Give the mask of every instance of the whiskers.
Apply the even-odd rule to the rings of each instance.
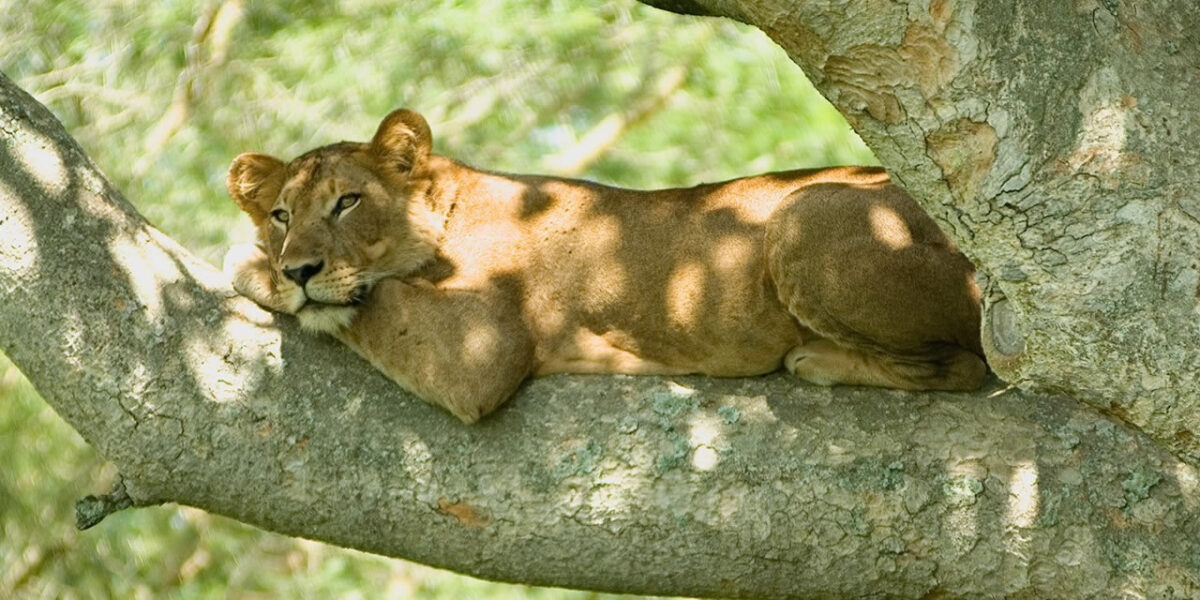
[[[357,285],[352,296],[354,303],[359,304],[365,302],[371,291],[378,282],[385,279],[398,275],[391,270],[387,270],[374,268],[368,268],[361,271],[357,274]]]

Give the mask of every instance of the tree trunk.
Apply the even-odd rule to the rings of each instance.
[[[300,333],[291,318],[272,316],[233,294],[223,276],[147,225],[107,182],[45,109],[0,75],[0,345],[57,411],[122,471],[123,499],[136,505],[178,501],[270,529],[506,581],[642,593],[740,597],[1117,596],[1186,597],[1200,592],[1200,474],[1135,429],[1068,398],[1002,388],[999,383],[977,394],[925,394],[808,386],[782,375],[748,379],[557,376],[531,382],[509,405],[477,426],[469,427],[401,392],[364,362],[330,340]],[[1093,382],[1081,382],[1076,396],[1097,403]],[[1042,337],[1023,329],[1027,348]]]
[[[936,217],[982,270],[988,285],[984,329],[990,365],[1005,380],[1023,389],[1063,393],[1120,416],[1194,464],[1200,463],[1200,241],[1200,112],[1200,5],[1192,0],[977,1],[973,0],[837,0],[829,2],[694,0],[651,0],[646,3],[683,13],[727,16],[761,28],[781,45],[855,128],[897,180]]]

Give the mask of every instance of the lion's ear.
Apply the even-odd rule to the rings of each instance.
[[[419,113],[406,109],[399,109],[390,113],[381,123],[371,142],[372,150],[389,164],[404,172],[409,172],[421,166],[431,150],[431,133],[428,123]]]
[[[230,195],[242,210],[248,214],[256,226],[266,219],[283,185],[285,166],[281,161],[268,155],[253,153],[243,153],[235,158],[229,170],[226,183]]]

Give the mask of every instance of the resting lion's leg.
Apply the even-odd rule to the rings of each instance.
[[[986,364],[974,353],[958,348],[948,348],[942,356],[902,357],[844,346],[823,338],[797,346],[786,355],[784,365],[789,371],[806,380],[821,385],[860,385],[912,390],[932,390],[965,391],[978,389],[987,373]]]
[[[798,322],[817,336],[789,352],[784,364],[797,375],[816,383],[866,385],[916,390],[962,390],[978,388],[986,374],[979,341],[980,305],[971,264],[923,211],[897,187],[828,185],[808,187],[784,201],[768,223],[765,245],[769,274],[781,300]]]
[[[534,368],[534,343],[516,306],[486,292],[438,289],[426,283],[413,283],[387,279],[379,282],[351,324],[334,334],[401,386],[428,402],[442,407],[466,423],[472,423],[492,412],[510,397]]]
[[[223,271],[230,278],[235,291],[270,310],[294,315],[305,303],[304,291],[293,283],[274,276],[266,253],[255,244],[236,244],[229,249],[224,258]]]

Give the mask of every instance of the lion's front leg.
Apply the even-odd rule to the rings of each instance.
[[[443,407],[465,423],[473,423],[492,412],[508,399],[534,368],[535,343],[514,302],[487,291],[441,290],[426,282],[408,282],[386,279],[379,282],[351,325],[337,332],[336,336],[401,386],[428,402]]]
[[[290,314],[296,314],[305,303],[306,299],[303,290],[292,282],[282,278],[274,277],[267,254],[258,246],[253,244],[238,244],[231,247],[227,252],[224,259],[223,271],[231,279],[234,290],[241,295],[272,311]]]

